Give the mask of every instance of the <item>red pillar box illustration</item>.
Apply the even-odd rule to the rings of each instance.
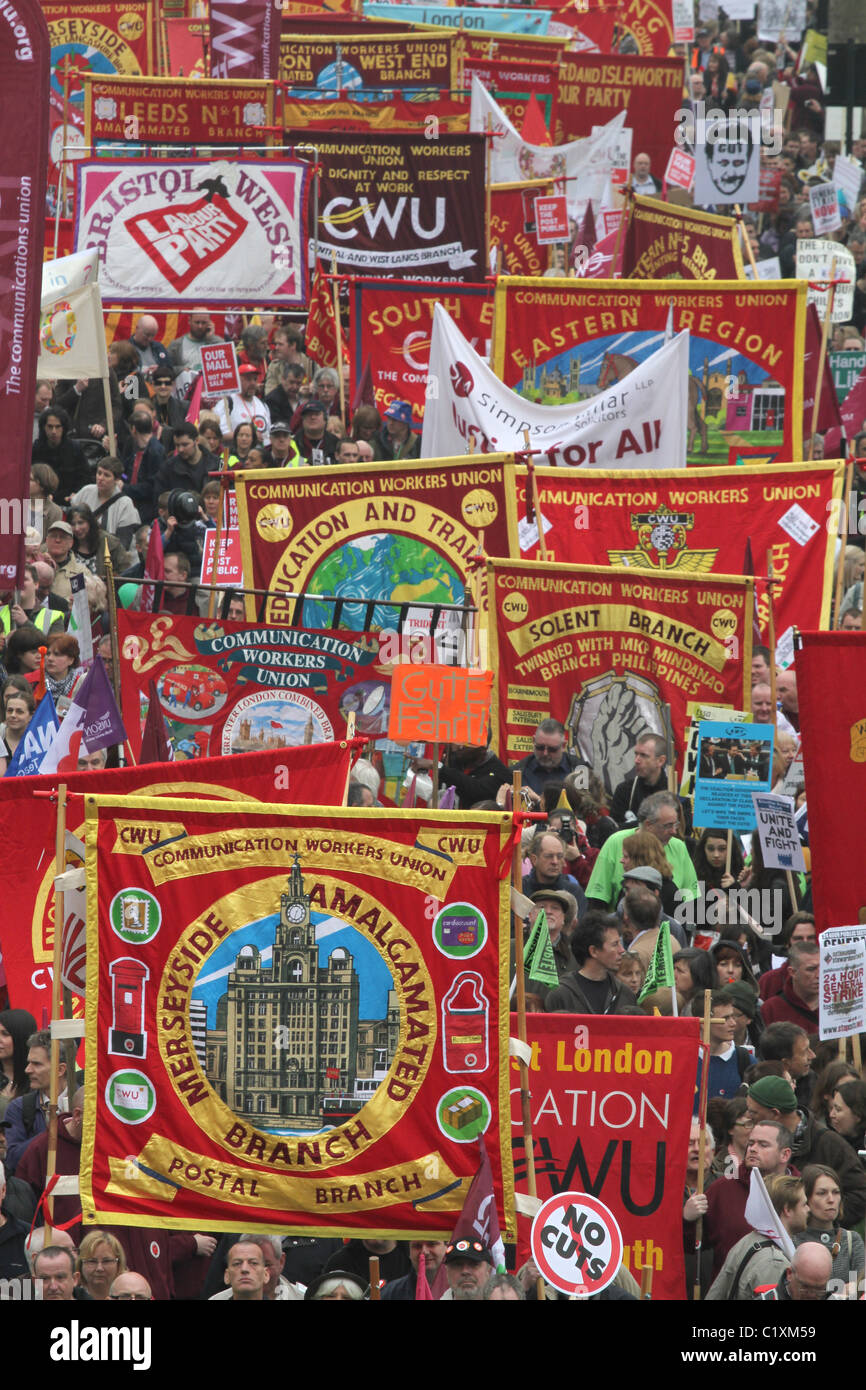
[[[455,979],[441,1004],[443,1034],[444,1069],[450,1073],[485,1072],[489,1065],[488,1035],[489,1013],[489,1002],[484,992],[482,978],[477,972],[463,971]]]
[[[147,1051],[147,1034],[144,1028],[144,985],[150,975],[149,968],[134,958],[120,958],[110,962],[109,971],[112,978],[112,1023],[109,1035],[108,1053],[143,1058]]]

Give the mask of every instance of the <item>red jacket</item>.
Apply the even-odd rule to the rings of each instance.
[[[782,992],[785,981],[788,976],[788,965],[786,961],[780,966],[766,971],[759,976],[758,985],[760,1000],[767,1000]]]
[[[703,1221],[703,1243],[714,1248],[713,1279],[717,1277],[731,1248],[745,1235],[753,1233],[753,1229],[745,1219],[745,1210],[750,1188],[751,1170],[741,1164],[738,1176],[730,1179],[721,1177],[714,1181],[706,1191],[708,1206]],[[798,1175],[798,1170],[790,1166],[786,1171],[792,1175]]]
[[[794,990],[791,977],[787,976],[782,991],[766,1000],[762,1007],[761,1014],[765,1025],[780,1021],[785,1021],[795,1023],[811,1035],[817,1035],[819,1031],[819,1016],[817,1010],[811,1010]]]

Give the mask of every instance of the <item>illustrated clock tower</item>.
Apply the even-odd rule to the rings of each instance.
[[[305,891],[298,856],[295,855],[286,890],[280,896],[280,920],[276,929],[273,953],[273,982],[297,984],[315,982],[317,978],[318,954],[314,926],[311,921],[310,898]]]

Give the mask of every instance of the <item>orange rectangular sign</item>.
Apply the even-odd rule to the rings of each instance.
[[[484,746],[487,740],[493,673],[489,671],[424,664],[408,664],[395,667],[393,672],[388,738],[400,741],[416,741]]]

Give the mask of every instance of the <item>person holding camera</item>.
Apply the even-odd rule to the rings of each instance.
[[[166,461],[165,450],[154,434],[153,413],[148,403],[138,401],[129,421],[130,438],[123,448],[121,456],[126,478],[121,494],[131,499],[143,522],[152,522],[156,514],[156,499],[162,488],[155,487],[157,476]]]

